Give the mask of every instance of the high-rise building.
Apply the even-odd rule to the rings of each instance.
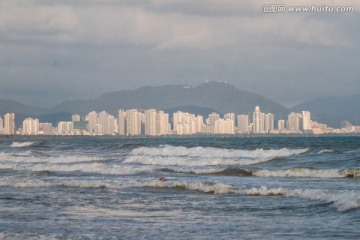
[[[210,126],[214,127],[215,123],[215,121],[219,120],[220,118],[219,114],[215,112],[211,112],[213,113],[209,114],[208,119],[207,117],[206,123]]]
[[[229,119],[223,120],[225,119],[218,119],[220,120],[216,120],[214,126],[214,134],[233,134],[235,133],[234,128],[234,121]]]
[[[145,135],[149,135],[154,136],[158,134],[157,128],[158,130],[162,124],[161,122],[160,124],[160,119],[158,115],[158,121],[157,118],[157,111],[154,109],[148,109],[150,110],[145,110]]]
[[[288,129],[290,132],[297,133],[300,131],[300,117],[298,113],[295,113],[293,112],[288,115]]]
[[[110,115],[108,115],[108,125],[107,123],[108,127],[107,132],[106,134],[110,135],[114,135],[115,133],[115,131],[117,127],[117,122],[114,116]]]
[[[118,113],[118,119],[119,123],[118,124],[118,134],[124,136],[126,135],[125,117],[125,111],[122,109],[120,109]]]
[[[312,130],[311,123],[311,116],[310,111],[302,111],[302,128],[304,132],[307,132]]]
[[[173,114],[173,125],[174,133],[178,134],[179,135],[190,134],[194,134],[202,132],[203,124],[203,117],[201,116],[195,116],[194,114],[178,111]]]
[[[261,133],[263,128],[263,123],[260,108],[259,106],[256,106],[254,111],[253,114],[253,132],[256,133]]]
[[[241,133],[248,133],[249,131],[249,116],[247,115],[238,115],[238,132]]]
[[[226,113],[224,116],[224,120],[229,120],[233,121],[234,124],[233,128],[235,129],[235,124],[236,120],[235,117],[235,113]]]
[[[90,135],[92,135],[96,134],[96,130],[98,130],[96,126],[97,123],[98,125],[98,114],[94,111],[93,111],[89,113],[87,117],[88,123],[88,131]]]
[[[285,120],[278,120],[278,130],[281,134],[282,133],[285,131]]]
[[[23,121],[23,125],[22,134],[25,135],[37,135],[39,132],[39,119],[27,118]]]
[[[108,114],[107,112],[103,111],[98,114],[98,119],[97,124],[101,125],[99,126],[97,126],[97,134],[100,135],[113,135],[115,131],[115,127],[114,122],[115,119],[114,116]]]
[[[109,128],[108,123],[109,125],[108,118],[108,113],[104,111],[103,111],[98,114],[98,125],[99,123],[101,127],[101,131],[97,134],[106,135],[110,134],[109,133]]]
[[[15,134],[15,114],[13,113],[8,113],[4,115],[4,134],[7,135],[11,135]]]
[[[126,135],[132,136],[137,135],[141,135],[141,112],[140,112],[136,109],[130,109],[132,110],[128,110],[125,112],[126,124]]]
[[[74,133],[74,123],[72,122],[68,122],[62,121],[58,123],[58,134],[61,135],[73,135]]]
[[[274,115],[270,113],[266,114],[264,116],[265,119],[264,120],[264,131],[267,133],[269,133],[273,131],[274,129]]]
[[[195,133],[201,133],[202,131],[203,126],[204,124],[203,117],[200,115],[199,115],[194,118],[195,125],[194,123],[195,129]]]
[[[156,129],[157,135],[164,135],[169,134],[169,128],[170,130],[169,123],[169,114],[162,112],[164,111],[159,111],[156,115]]]

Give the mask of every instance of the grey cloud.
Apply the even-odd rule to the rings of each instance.
[[[289,106],[318,96],[355,94],[360,91],[358,63],[359,49],[358,14],[262,14],[258,5],[250,1],[210,1],[62,1],[30,0],[26,6],[15,0],[1,3],[8,10],[2,12],[0,24],[0,60],[1,82],[0,97],[8,97],[38,104],[54,105],[64,100],[94,97],[108,91],[136,88],[145,85],[178,84],[189,84],[196,85],[205,80],[226,80],[240,88],[262,94]]]

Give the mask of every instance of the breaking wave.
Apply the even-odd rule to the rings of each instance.
[[[33,145],[38,142],[11,142],[13,143],[9,146],[15,148],[28,147]]]
[[[154,182],[146,183],[140,183],[133,186],[134,187],[142,187],[142,188],[146,187],[153,188],[172,188],[182,190],[188,190],[197,191],[205,193],[216,194],[221,194],[236,193],[237,189],[233,186],[225,184],[214,183],[210,182],[186,183],[177,182],[173,183],[172,183],[157,181],[152,181]]]
[[[54,187],[77,188],[102,188],[109,189],[132,188],[169,188],[177,190],[184,190],[195,191],[208,194],[234,194],[258,196],[281,196],[306,199],[308,200],[319,201],[331,204],[336,207],[340,211],[348,211],[348,210],[360,208],[360,193],[355,191],[347,190],[339,191],[335,191],[315,189],[296,189],[274,188],[269,188],[265,186],[247,188],[220,183],[206,182],[169,182],[171,181],[163,182],[158,180],[143,182],[122,182],[122,183],[102,181],[49,181],[34,180],[30,181],[21,181],[14,178],[7,179],[1,178],[0,186],[10,186],[20,188],[35,188]]]
[[[192,166],[224,165],[250,165],[269,161],[274,159],[304,153],[309,149],[286,149],[288,148],[265,150],[264,149],[248,150],[223,149],[210,147],[195,147],[191,148],[183,147],[177,147],[168,145],[164,145],[156,148],[142,147],[133,150],[124,162],[133,163],[138,163],[150,165],[169,165]]]
[[[182,173],[199,174],[208,174],[230,176],[247,176],[270,177],[295,177],[302,178],[300,177],[321,178],[345,178],[343,177],[351,178],[355,178],[360,177],[360,169],[354,169],[338,170],[336,169],[320,170],[309,168],[303,168],[299,167],[287,169],[275,170],[264,169],[262,170],[251,169],[241,168],[234,168],[231,167],[227,168],[189,169],[179,169],[163,168],[157,169],[157,171],[164,172]]]
[[[242,190],[239,192],[246,195],[263,196],[267,196],[282,195],[288,197],[295,197],[300,198],[317,201],[321,201],[326,203],[330,203],[336,207],[340,211],[347,211],[352,209],[356,209],[360,207],[360,194],[354,191],[348,191],[350,190],[342,191],[336,191],[338,192],[333,191],[314,189],[294,189],[272,188],[268,188],[265,186],[260,186],[262,187]]]
[[[292,197],[297,197],[312,200],[321,201],[332,204],[340,211],[347,211],[353,209],[360,208],[360,194],[353,191],[348,191],[332,192],[324,190],[312,189],[297,189],[295,190],[290,190],[285,193],[285,196]]]

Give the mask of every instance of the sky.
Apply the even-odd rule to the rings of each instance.
[[[167,84],[184,84],[196,86],[206,81],[227,81],[240,89],[263,95],[288,107],[323,96],[347,96],[360,94],[360,0],[263,0],[259,1],[249,0],[79,0],[0,0],[0,99],[12,99],[34,106],[51,107],[68,100],[93,98],[112,91],[135,89],[146,85],[157,86]],[[354,6],[354,12],[297,12],[289,12],[289,6]],[[261,10],[268,10],[269,5],[286,6],[285,12],[269,13]]]

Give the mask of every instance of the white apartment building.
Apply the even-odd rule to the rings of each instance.
[[[311,115],[310,111],[302,111],[302,129],[305,131],[310,131],[312,130],[311,121]]]
[[[220,120],[216,120],[214,126],[214,134],[233,134],[235,133],[234,122],[233,120],[227,119],[218,119]]]
[[[23,121],[22,135],[38,135],[39,131],[39,119],[27,118]]]
[[[278,129],[279,133],[284,133],[286,129],[285,124],[285,120],[278,120]]]
[[[157,128],[160,127],[161,124],[157,122],[157,111],[154,109],[148,109],[150,110],[145,110],[145,135],[149,135],[154,136],[158,135]],[[157,125],[158,123],[158,127]]]
[[[4,115],[4,134],[7,135],[11,135],[15,134],[15,114],[13,113],[8,113]]]
[[[124,136],[126,135],[126,124],[125,126],[126,117],[124,109],[120,109],[118,113],[118,134]]]
[[[237,118],[238,123],[237,128],[238,126],[238,132],[241,133],[248,133],[249,131],[249,117],[250,116],[242,114],[244,115],[238,115]]]
[[[274,115],[270,113],[264,115],[264,130],[266,133],[270,133],[270,132],[274,131]]]
[[[141,115],[143,114],[136,109],[130,109],[132,110],[128,110],[125,112],[126,128],[126,135],[130,136],[141,135]]]
[[[291,133],[296,133],[300,132],[300,121],[301,115],[293,112],[288,115],[288,131],[293,132]]]
[[[73,122],[63,121],[62,121],[58,123],[58,135],[74,135],[74,126]]]

